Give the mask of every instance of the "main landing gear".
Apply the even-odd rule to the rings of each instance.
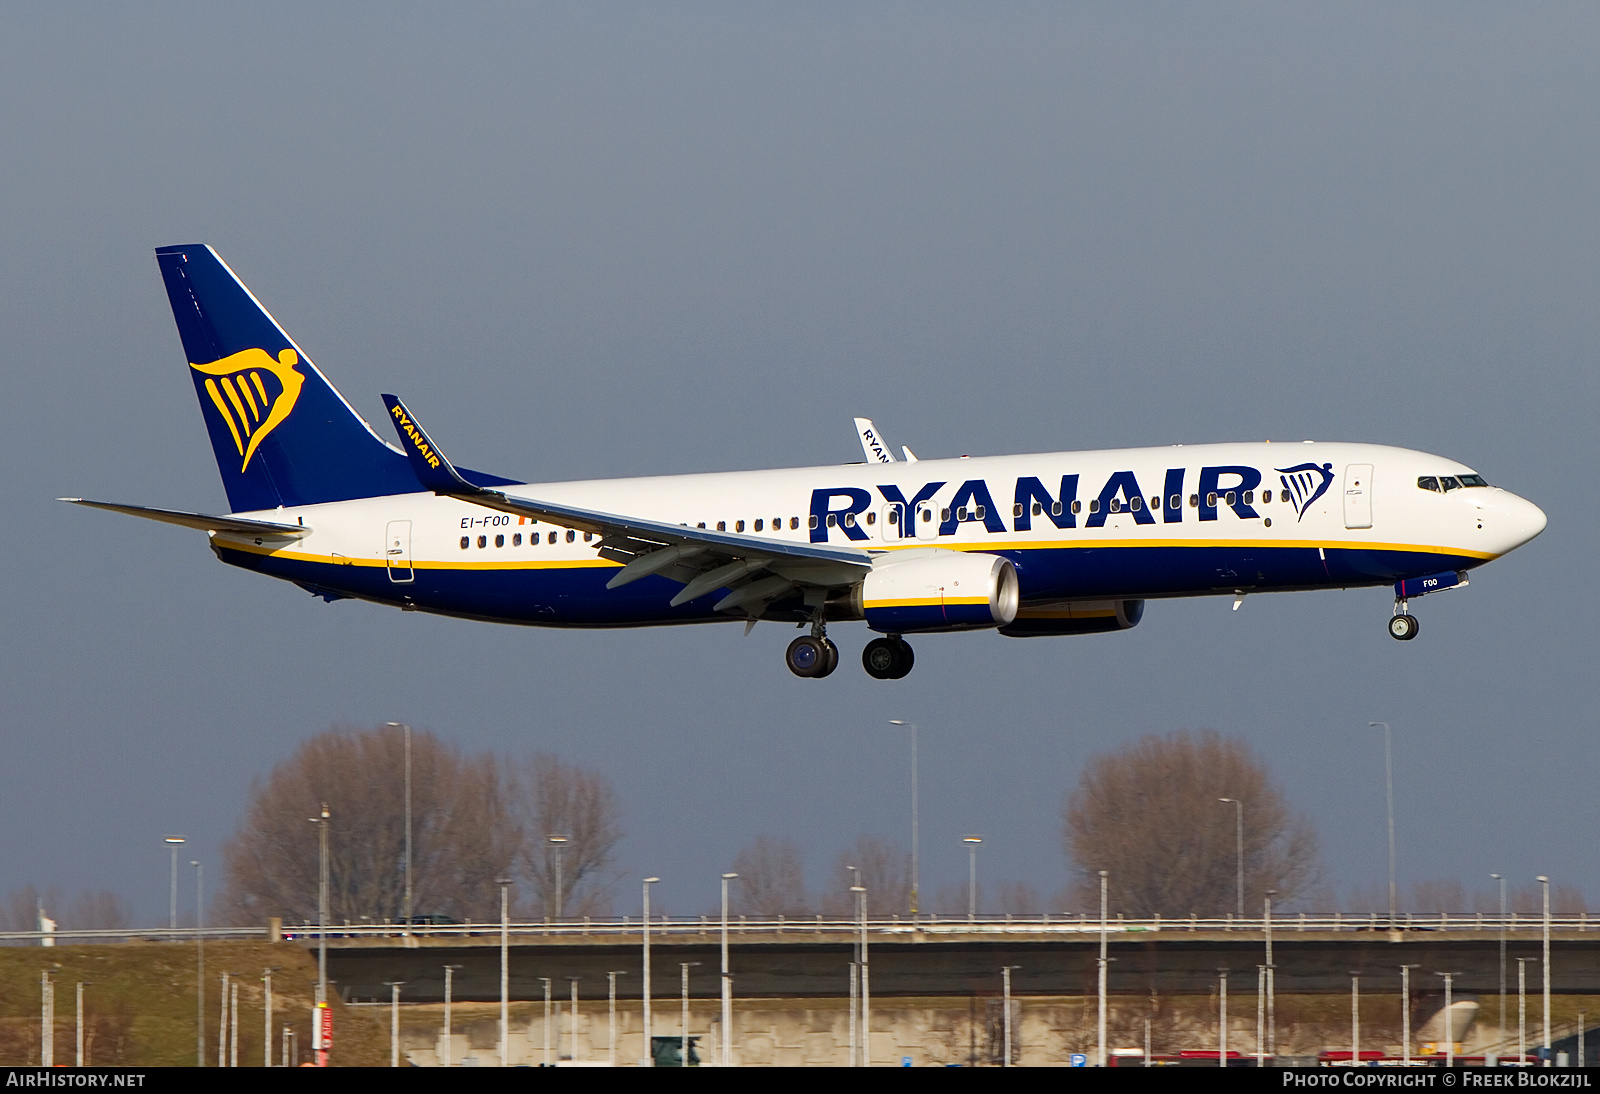
[[[812,633],[794,639],[785,650],[785,665],[797,676],[805,678],[821,678],[830,675],[837,666],[839,659],[838,647],[825,635],[825,624],[819,619],[813,621]],[[914,654],[909,644],[896,635],[870,641],[863,650],[862,663],[867,673],[875,679],[901,679],[911,671],[914,663]]]
[[[898,636],[875,639],[867,644],[862,653],[863,666],[868,674],[876,679],[901,679],[910,672],[914,664],[914,654],[911,646]]]

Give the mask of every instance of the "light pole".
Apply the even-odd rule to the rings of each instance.
[[[546,835],[547,843],[554,848],[556,861],[554,915],[555,920],[559,922],[563,915],[563,858],[565,845],[569,842],[569,836],[557,834]]]
[[[689,968],[701,964],[697,960],[688,962],[680,962],[681,970],[681,1018],[680,1067],[687,1068],[690,1064],[689,1056],[690,1048],[689,1023]]]
[[[1219,968],[1219,1031],[1218,1035],[1219,1055],[1218,1066],[1225,1068],[1227,1064],[1227,1049],[1228,1039],[1227,1016],[1227,986],[1228,968]]]
[[[1376,727],[1381,725],[1384,729],[1387,810],[1388,822],[1388,846],[1389,868],[1388,881],[1389,919],[1390,929],[1394,928],[1396,913],[1395,847],[1391,738],[1391,731],[1388,722],[1369,722],[1369,727]]]
[[[1358,972],[1351,972],[1351,979],[1352,984],[1351,993],[1351,1067],[1359,1066],[1360,1057],[1359,988],[1359,976]]]
[[[915,923],[919,910],[919,835],[918,812],[918,755],[917,728],[915,723],[902,720],[890,720],[890,724],[909,727],[911,744],[911,781],[912,829],[910,915]]]
[[[385,726],[403,729],[404,746],[404,801],[405,827],[404,900],[403,904],[404,934],[410,936],[413,914],[413,881],[412,874],[413,852],[412,771],[412,731],[409,724],[388,721]]]
[[[1499,943],[1499,1027],[1503,1038],[1506,1025],[1507,957],[1507,915],[1506,878],[1500,873],[1490,873],[1491,878],[1499,882],[1500,908]]]
[[[399,1008],[400,988],[405,982],[398,981],[384,982],[391,987],[391,1053],[390,1068],[399,1068]]]
[[[646,877],[642,885],[642,947],[643,951],[642,988],[642,1028],[646,1066],[655,1066],[652,1032],[651,994],[650,929],[650,886],[660,881],[660,877]]]
[[[1237,912],[1238,918],[1243,919],[1244,911],[1244,844],[1243,821],[1243,802],[1237,799],[1224,797],[1217,800],[1222,803],[1230,803],[1236,806],[1236,866]]]
[[[978,845],[982,843],[982,837],[975,835],[963,836],[963,842],[969,846],[969,892],[968,909],[969,925],[975,924],[977,902],[976,887],[976,854]]]
[[[1275,1056],[1276,1050],[1275,1025],[1275,966],[1273,962],[1272,917],[1272,897],[1277,893],[1277,889],[1267,889],[1264,895],[1264,905],[1263,920],[1265,943],[1266,1011],[1268,1052]]]
[[[273,1019],[272,973],[277,967],[264,969],[262,978],[264,986],[264,1021],[263,1044],[263,1066],[269,1069],[272,1065],[271,1059]]]
[[[543,986],[544,996],[543,1047],[543,1065],[547,1067],[551,1065],[551,1024],[552,1002],[552,979],[541,977],[539,979]]]
[[[1446,1047],[1447,1051],[1446,1068],[1454,1068],[1455,1049],[1452,1006],[1452,990],[1453,978],[1456,973],[1445,972],[1437,974],[1443,977],[1445,988],[1445,1007],[1444,1005]]]
[[[323,802],[318,817],[309,818],[311,823],[318,825],[319,845],[318,922],[318,975],[316,1004],[320,1007],[327,1003],[326,946],[326,930],[329,892],[328,851],[328,832],[330,813],[327,804]],[[320,1013],[319,1021],[312,1033],[315,1044],[321,1052]]]
[[[203,933],[204,920],[203,889],[203,866],[199,861],[191,860],[190,865],[196,869],[196,919],[197,969],[197,1067],[205,1067],[205,988]]]
[[[1411,1061],[1411,1039],[1409,977],[1411,969],[1421,967],[1415,964],[1402,964],[1400,968],[1402,973],[1402,1020],[1403,1042],[1403,1064],[1409,1068]]]
[[[1549,880],[1547,876],[1541,875],[1536,878],[1542,888],[1542,960],[1543,1004],[1542,1037],[1545,1056],[1543,1066],[1553,1066],[1553,1047],[1551,1041],[1550,1017],[1551,1009],[1551,980],[1550,947],[1551,921]]]
[[[170,912],[169,917],[169,929],[175,930],[177,925],[177,883],[178,861],[178,847],[186,842],[185,837],[181,836],[166,836],[164,842],[169,845],[171,854]]]
[[[616,977],[623,974],[624,970],[612,970],[607,972],[608,982],[608,1016],[609,1020],[608,1031],[608,1061],[611,1066],[616,1066],[617,1038],[616,999]]]
[[[568,976],[570,988],[570,1020],[568,1042],[568,1058],[573,1061],[577,1061],[576,1046],[576,1039],[578,1028],[578,976]]]
[[[1527,957],[1518,957],[1518,1019],[1518,1067],[1526,1066],[1526,1004],[1525,1000],[1526,986],[1525,966],[1527,962],[1538,959]]]
[[[514,881],[510,878],[501,878],[496,880],[500,887],[501,903],[500,984],[500,1039],[499,1050],[501,1067],[509,1067],[509,902],[508,898],[509,888]]]
[[[1097,967],[1098,1002],[1097,1019],[1097,1039],[1098,1067],[1107,1067],[1107,985],[1108,963],[1108,872],[1102,869],[1099,873],[1100,883],[1100,943]]]
[[[870,993],[869,972],[870,968],[867,929],[867,890],[859,885],[852,888],[857,894],[859,917],[860,990],[861,1017],[861,1066],[870,1067]]]
[[[732,1033],[731,1029],[732,1009],[731,981],[729,951],[729,881],[738,877],[736,873],[721,874],[721,1004],[722,1028],[721,1061],[723,1066],[731,1068],[731,1047]]]
[[[1011,1011],[1011,972],[1021,966],[1009,965],[1002,967],[1003,991],[1003,1027],[1004,1031],[1002,1068],[1011,1066],[1013,1035]]]
[[[452,965],[448,964],[444,966],[445,974],[444,1013],[443,1067],[452,1067],[452,1047],[453,1027],[452,1016],[453,994],[453,973],[464,966],[458,964]]]
[[[83,995],[83,990],[87,981],[78,981],[76,987],[76,1049],[75,1066],[81,1068],[85,1066],[84,1051]]]

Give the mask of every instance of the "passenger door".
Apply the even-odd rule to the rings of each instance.
[[[1371,483],[1374,465],[1350,465],[1346,468],[1344,490],[1344,520],[1346,529],[1364,529],[1372,527]]]

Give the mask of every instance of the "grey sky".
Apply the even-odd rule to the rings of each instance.
[[[213,864],[251,779],[329,723],[408,719],[469,749],[550,750],[609,774],[628,810],[627,873],[658,873],[670,909],[703,911],[739,846],[765,832],[801,842],[814,886],[857,833],[905,835],[905,739],[886,719],[914,718],[924,731],[924,889],[963,879],[962,833],[984,832],[981,873],[1053,893],[1066,881],[1058,809],[1084,758],[1145,733],[1207,726],[1248,739],[1318,825],[1336,888],[1381,884],[1385,872],[1380,718],[1395,726],[1401,879],[1553,876],[1599,899],[1592,565],[1597,345],[1600,15],[1591,5],[1452,5],[340,6],[6,5],[0,12],[0,327],[7,563],[0,588],[0,891],[27,883],[121,889],[149,921],[165,908],[167,832],[189,833]],[[455,460],[537,480],[858,460],[848,419],[863,413],[924,456],[1264,438],[1382,441],[1452,456],[1547,509],[1550,530],[1449,597],[1421,602],[1418,642],[1387,639],[1383,590],[1152,604],[1137,631],[1105,638],[1013,640],[978,634],[919,639],[917,671],[902,684],[872,682],[854,666],[865,629],[836,627],[846,665],[827,682],[797,681],[780,664],[785,627],[569,633],[495,627],[320,600],[215,563],[200,535],[53,504],[59,494],[201,509],[225,503],[151,248],[211,242],[361,411],[376,421],[379,391],[399,391]]]

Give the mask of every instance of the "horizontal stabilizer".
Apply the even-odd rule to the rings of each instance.
[[[60,498],[59,501],[110,511],[204,531],[248,535],[263,535],[297,537],[308,534],[312,529],[301,524],[286,524],[241,518],[234,516],[219,516],[149,507],[94,501],[78,498]]]

